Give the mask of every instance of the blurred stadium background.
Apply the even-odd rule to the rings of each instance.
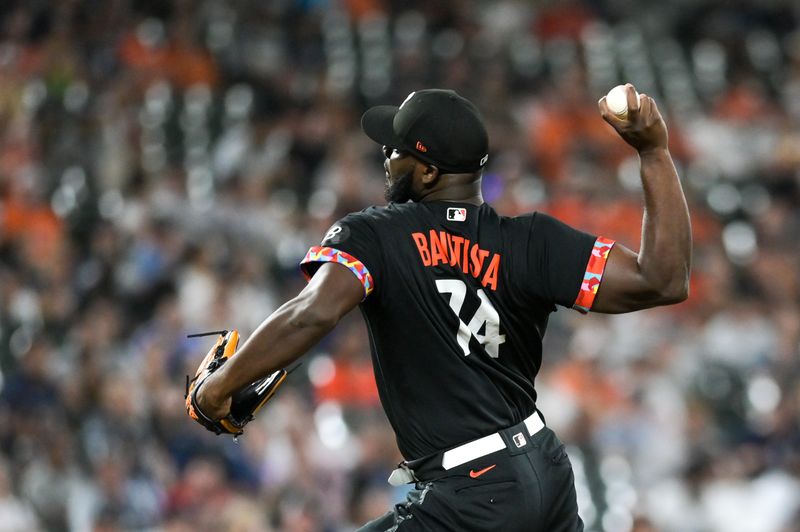
[[[598,117],[595,101],[618,82],[629,81],[656,98],[670,126],[671,145],[693,212],[695,248],[691,299],[680,306],[614,317],[560,311],[552,317],[538,390],[548,422],[570,445],[582,516],[590,531],[785,532],[800,531],[800,4],[794,0],[577,1],[259,0],[2,0],[0,9],[0,531],[346,531],[388,509],[404,492],[388,487],[385,477],[400,457],[376,397],[363,324],[354,314],[305,358],[303,368],[237,444],[201,431],[182,411],[184,377],[210,346],[186,333],[236,326],[245,334],[304,284],[296,264],[336,218],[382,200],[381,153],[358,129],[359,114],[370,104],[399,102],[418,87],[452,87],[479,104],[490,126],[492,151],[484,182],[485,198],[506,215],[541,209],[579,227],[638,247],[641,207],[636,157]]]

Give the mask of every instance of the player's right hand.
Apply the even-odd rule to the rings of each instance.
[[[199,366],[194,379],[187,378],[185,398],[185,404],[187,415],[207,429],[217,434],[229,434],[237,436],[243,433],[245,427],[254,417],[259,410],[274,394],[284,381],[288,373],[283,369],[275,371],[238,390],[230,397],[211,405],[203,404],[203,394],[207,386],[202,386],[210,379],[219,375],[217,371],[238,353],[237,349],[239,338],[238,330],[199,334],[190,336],[205,336],[209,334],[219,334],[218,339]]]
[[[640,153],[656,149],[667,149],[668,135],[666,125],[653,99],[645,94],[639,94],[638,100],[633,85],[626,83],[626,92],[628,104],[628,113],[623,119],[616,115],[608,108],[605,96],[599,100],[598,105],[601,115],[617,132],[625,141]]]

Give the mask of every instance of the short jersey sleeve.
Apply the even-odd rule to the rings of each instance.
[[[321,265],[326,262],[332,262],[340,264],[350,270],[363,286],[365,299],[375,290],[375,280],[381,266],[380,244],[377,237],[363,213],[353,213],[346,216],[337,222],[329,229],[319,245],[311,247],[300,264],[301,270],[309,281]]]
[[[543,213],[534,213],[530,219],[527,250],[527,270],[529,278],[522,283],[534,297],[585,313],[590,310],[601,282],[609,253],[615,241],[602,237],[597,237],[578,230]]]

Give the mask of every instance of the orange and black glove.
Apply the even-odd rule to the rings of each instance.
[[[186,378],[185,404],[188,415],[207,429],[217,434],[229,434],[236,436],[242,434],[245,425],[251,421],[259,410],[274,394],[284,381],[288,373],[282,368],[236,391],[232,396],[230,412],[221,419],[214,420],[205,415],[198,406],[196,399],[197,391],[206,379],[236,354],[240,334],[236,330],[194,335],[189,337],[205,336],[219,333],[218,339],[201,363],[193,379]]]

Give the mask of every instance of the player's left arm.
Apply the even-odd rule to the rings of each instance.
[[[603,313],[620,313],[681,302],[688,297],[692,242],[690,216],[679,178],[667,147],[667,129],[654,100],[643,94],[636,98],[633,87],[628,85],[628,116],[622,120],[609,111],[604,98],[599,102],[601,114],[606,121],[613,126],[624,140],[638,151],[644,196],[644,214],[642,222],[642,235],[639,252],[634,252],[618,243],[609,251],[604,273],[591,310]]]
[[[226,415],[230,409],[231,396],[235,391],[276,370],[285,367],[305,353],[334,328],[340,319],[358,305],[364,298],[364,287],[348,268],[336,263],[326,263],[321,265],[306,287],[295,297],[283,305],[267,318],[246,341],[233,357],[210,377],[197,392],[197,402],[204,413],[214,420]]]

